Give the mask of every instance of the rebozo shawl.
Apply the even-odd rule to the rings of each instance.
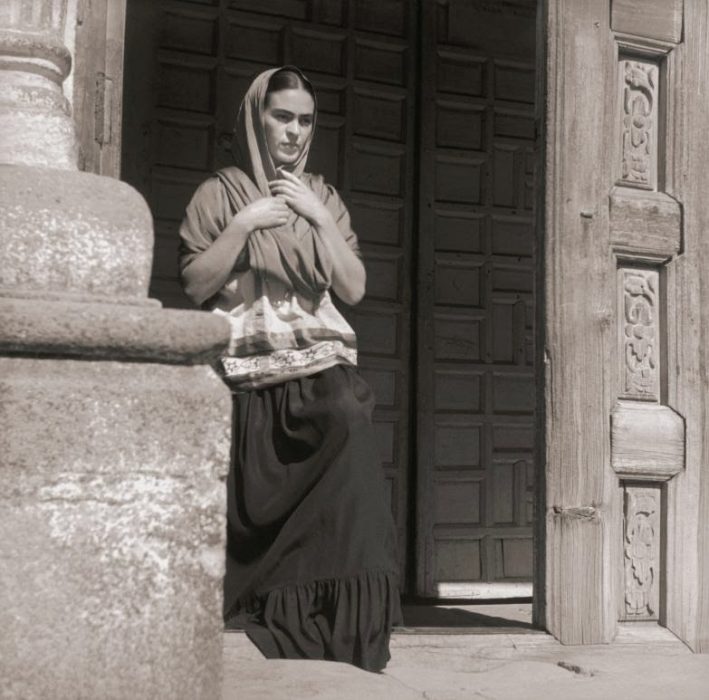
[[[227,316],[232,328],[230,348],[221,361],[222,374],[234,389],[251,389],[315,373],[339,363],[357,364],[356,335],[331,301],[330,294],[332,263],[319,231],[293,211],[287,224],[277,228],[258,230],[252,233],[226,284],[204,307]],[[270,77],[280,68],[262,72],[250,86],[240,107],[234,132],[234,154],[237,165],[220,170],[198,188],[188,207],[181,228],[180,266],[183,270],[220,235],[238,211],[259,198],[271,196],[268,183],[278,176],[267,146],[263,124],[266,91]],[[297,163],[290,170],[314,191],[331,213],[339,229],[326,234],[342,235],[352,250],[359,255],[357,238],[351,228],[349,215],[337,192],[320,177],[303,172],[310,145],[308,140]],[[307,81],[298,69],[288,66],[294,71]]]

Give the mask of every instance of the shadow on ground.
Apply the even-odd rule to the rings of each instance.
[[[403,627],[396,631],[403,631],[407,629],[427,631],[435,629],[442,633],[448,630],[452,633],[458,633],[463,629],[483,633],[494,630],[507,633],[525,633],[538,632],[531,622],[531,609],[528,605],[520,606],[520,610],[525,609],[523,614],[512,617],[508,615],[502,616],[495,613],[503,606],[483,605],[479,606],[471,605],[432,605],[428,603],[404,603],[402,607],[404,622]],[[524,614],[528,608],[530,614]]]

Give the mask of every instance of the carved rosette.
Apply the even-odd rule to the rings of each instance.
[[[622,155],[621,184],[643,187],[649,189],[654,189],[657,184],[657,151],[658,70],[656,64],[626,60],[621,62],[623,76],[622,85]]]
[[[658,326],[659,316],[658,291],[659,277],[657,270],[624,268],[621,272],[622,278],[622,291],[623,325],[621,354],[624,359],[624,382],[623,391],[624,397],[647,400],[659,400],[659,346],[660,330]]]
[[[649,487],[626,485],[625,492],[625,518],[624,541],[625,575],[625,619],[657,619],[659,603],[659,575],[660,531],[659,525],[660,503],[660,488],[656,486]]]

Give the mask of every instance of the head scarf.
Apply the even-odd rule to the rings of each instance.
[[[288,223],[283,226],[255,231],[250,235],[247,245],[249,267],[255,275],[259,290],[268,296],[276,298],[291,290],[310,299],[317,299],[331,284],[332,261],[319,235],[306,219],[292,212]],[[292,66],[267,70],[256,77],[247,91],[239,110],[234,131],[234,154],[238,168],[226,168],[217,172],[217,177],[222,181],[234,212],[238,210],[261,197],[270,197],[269,181],[279,178],[266,141],[264,115],[268,84],[272,75],[285,68],[297,73],[306,85],[310,83],[300,70]],[[302,179],[314,131],[313,127],[297,162],[288,169]]]
[[[245,94],[238,113],[234,131],[233,152],[237,166],[245,172],[256,185],[263,196],[271,196],[268,183],[278,177],[273,160],[269,152],[265,134],[264,117],[268,84],[274,74],[283,70],[288,70],[297,74],[304,84],[308,86],[315,102],[315,93],[309,80],[297,67],[287,65],[279,68],[266,70],[256,77]],[[298,160],[287,168],[298,177],[303,174],[314,132],[317,107],[316,102],[313,117],[313,127]]]

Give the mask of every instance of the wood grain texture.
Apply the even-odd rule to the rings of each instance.
[[[659,40],[677,43],[682,39],[682,16],[683,0],[613,0],[612,5],[612,31],[632,34],[636,34]]]
[[[76,16],[73,76],[73,109],[80,145],[80,168],[85,171],[117,178],[120,174],[120,156],[121,152],[124,39],[126,8],[126,0],[75,0]]]
[[[679,202],[662,192],[649,191],[617,187],[612,190],[609,200],[610,210],[610,229],[611,243],[617,253],[632,252],[635,258],[645,255],[650,259],[667,259],[680,252],[682,237],[682,214]]]
[[[667,403],[685,418],[686,426],[686,468],[666,486],[667,536],[665,611],[661,622],[696,651],[709,651],[709,447],[707,345],[709,338],[709,282],[706,271],[709,260],[709,203],[706,196],[709,186],[709,143],[705,136],[709,105],[705,82],[709,69],[708,6],[702,2],[685,2],[684,7],[684,42],[668,57],[668,78],[672,91],[668,116],[668,193],[682,202],[684,211],[684,251],[667,267],[668,324],[667,381]]]
[[[609,417],[613,384],[615,271],[610,261],[607,199],[612,169],[612,146],[606,134],[613,133],[613,87],[616,74],[608,0],[591,3],[551,0],[543,4],[546,33],[546,148],[544,186],[545,229],[543,238],[544,286],[543,334],[538,345],[545,349],[544,428],[546,475],[546,528],[543,546],[546,552],[545,625],[564,644],[609,642],[614,636],[616,627],[615,599],[620,536],[618,491],[610,463]]]
[[[642,475],[647,478],[660,480],[667,479],[681,471],[684,466],[685,433],[683,419],[669,407],[652,404],[621,402],[613,411],[611,418],[611,457],[614,470],[624,476]]]

